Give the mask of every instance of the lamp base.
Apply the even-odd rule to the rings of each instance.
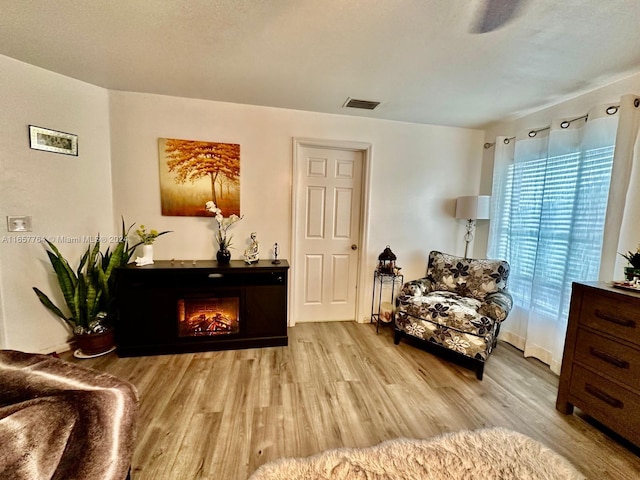
[[[467,231],[464,237],[465,243],[466,241],[464,257],[469,259],[468,254],[469,246],[474,237],[473,235],[475,227],[475,220],[471,219],[468,219],[467,222],[466,229]]]

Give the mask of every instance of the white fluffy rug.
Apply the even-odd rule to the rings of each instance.
[[[330,450],[305,458],[282,459],[262,465],[248,480],[376,480],[481,479],[522,480],[585,479],[568,461],[545,446],[522,434],[501,428],[492,428],[473,431],[461,431],[423,440],[399,439],[386,441],[376,446],[363,448],[345,448]]]

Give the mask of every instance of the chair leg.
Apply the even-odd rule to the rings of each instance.
[[[394,328],[394,344],[397,345],[399,344],[402,337],[402,331],[396,328],[395,330]]]
[[[497,346],[497,339],[500,332],[500,328],[501,324],[498,324],[492,345],[492,349],[495,349]]]

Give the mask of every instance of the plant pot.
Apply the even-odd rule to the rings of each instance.
[[[625,267],[624,269],[625,277],[627,281],[632,281],[636,279],[640,279],[640,268],[629,267]]]
[[[114,331],[111,329],[101,333],[93,333],[89,334],[75,335],[75,341],[76,345],[84,356],[95,356],[109,352],[115,347],[115,340]]]
[[[230,263],[231,255],[230,251],[227,249],[220,249],[216,254],[217,262],[220,264],[228,264]]]

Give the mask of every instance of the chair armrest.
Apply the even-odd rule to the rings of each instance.
[[[507,290],[491,293],[486,296],[479,310],[479,313],[494,319],[500,322],[504,321],[507,317],[513,306],[513,299],[511,295]]]
[[[427,277],[419,279],[410,281],[405,283],[400,291],[399,296],[403,297],[407,297],[422,296],[432,290],[432,283]]]

